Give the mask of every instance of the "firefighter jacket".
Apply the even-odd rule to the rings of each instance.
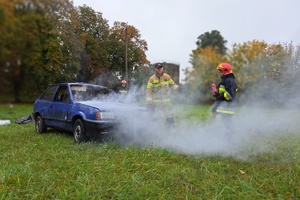
[[[216,100],[216,102],[214,106],[212,111],[215,112],[223,114],[227,114],[231,115],[234,114],[234,110],[236,97],[237,88],[238,88],[236,83],[234,74],[233,73],[226,75],[222,76],[222,80],[221,81],[218,85],[217,90],[218,90],[216,96],[215,94]]]
[[[122,87],[124,86],[120,86],[119,88],[118,86],[117,92],[120,94],[126,95],[128,93],[127,88],[126,86]]]
[[[160,76],[159,76],[155,74],[150,77],[148,81],[146,92],[146,100],[148,104],[162,104],[169,103],[171,102],[170,95],[170,88],[177,90],[178,87],[169,75],[163,72],[164,73]]]

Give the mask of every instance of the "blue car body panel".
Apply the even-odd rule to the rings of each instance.
[[[117,113],[125,109],[130,109],[130,106],[123,103],[118,102],[114,91],[105,87],[86,83],[63,83],[49,86],[37,99],[34,104],[33,113],[32,115],[34,119],[38,116],[40,116],[44,119],[46,127],[54,127],[68,131],[72,131],[75,120],[80,118],[84,123],[87,135],[106,133],[118,124],[118,115]],[[107,117],[107,119],[96,119],[96,113],[100,112],[106,116],[114,116],[114,119]],[[131,108],[137,111],[142,110],[145,108],[135,107]]]

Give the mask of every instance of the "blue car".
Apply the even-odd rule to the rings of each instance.
[[[146,108],[130,105],[119,101],[118,96],[113,90],[103,86],[85,83],[62,83],[58,84],[50,85],[37,99],[34,104],[32,116],[35,122],[35,128],[37,133],[46,133],[48,127],[61,129],[73,133],[74,142],[78,143],[87,141],[94,138],[100,139],[109,134],[115,134],[119,131],[124,119],[128,119],[128,115],[133,116],[138,116],[142,112],[146,111]],[[124,132],[124,125],[121,130]]]

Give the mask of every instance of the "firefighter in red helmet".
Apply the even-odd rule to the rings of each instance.
[[[216,101],[214,105],[212,110],[214,118],[216,114],[220,114],[222,117],[222,119],[226,128],[226,132],[229,134],[233,133],[232,117],[234,114],[234,110],[236,99],[236,94],[238,86],[235,80],[235,76],[233,73],[232,67],[229,63],[223,62],[218,65],[216,69],[220,72],[221,76],[221,81],[216,88],[212,90],[213,94],[213,95],[216,99]]]

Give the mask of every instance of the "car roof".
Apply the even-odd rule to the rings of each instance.
[[[99,87],[108,89],[107,87],[99,85],[89,83],[83,82],[67,82],[65,83],[60,83],[49,85],[51,86],[66,85],[71,85],[84,86]]]

